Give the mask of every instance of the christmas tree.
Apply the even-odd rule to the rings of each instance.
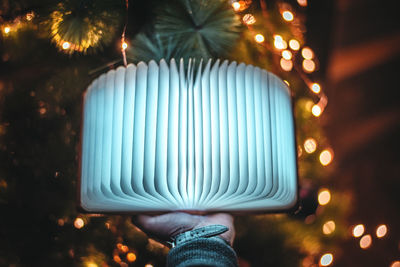
[[[1,24],[0,129],[0,211],[2,215],[0,235],[0,266],[7,266],[163,266],[168,248],[148,238],[130,223],[130,216],[106,216],[98,214],[80,214],[76,208],[76,200],[82,93],[90,82],[101,73],[125,63],[173,58],[224,58],[258,66],[278,74],[292,89],[297,129],[298,161],[300,182],[300,208],[292,214],[262,215],[236,218],[237,237],[234,244],[241,266],[330,266],[341,252],[338,242],[346,236],[349,193],[332,190],[329,172],[332,167],[333,153],[319,123],[318,117],[322,115],[327,104],[327,98],[321,85],[314,78],[319,65],[316,54],[307,45],[304,35],[307,1],[287,2],[198,0],[154,1],[145,2],[100,0],[38,1],[5,1],[1,1]]]

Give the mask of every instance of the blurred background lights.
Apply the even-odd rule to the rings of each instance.
[[[281,58],[280,63],[281,68],[285,71],[291,71],[293,67],[293,62],[291,60],[287,60],[283,58]]]
[[[302,66],[305,72],[311,73],[312,72],[315,70],[316,66],[313,60],[308,59],[304,59],[306,60],[303,60]]]
[[[318,105],[313,105],[311,110],[312,114],[316,117],[319,117],[321,115],[322,111],[321,107]]]
[[[320,93],[321,89],[320,85],[317,83],[313,83],[311,87],[311,90],[315,93],[317,94]]]
[[[304,7],[307,6],[307,0],[297,0],[297,1],[299,5]]]
[[[256,37],[255,38],[256,42],[260,43],[264,42],[265,39],[263,35],[262,34],[258,34],[254,36]]]
[[[323,205],[327,205],[330,202],[331,198],[331,194],[329,190],[327,189],[324,189],[320,190],[320,191],[318,195],[318,203],[323,206]]]
[[[332,264],[333,260],[333,255],[331,253],[327,253],[323,255],[322,256],[320,259],[320,266],[328,266]]]
[[[86,262],[85,266],[88,267],[98,267],[98,266],[95,262],[89,261],[91,262]]]
[[[123,50],[126,50],[128,46],[129,45],[125,42],[123,42],[121,46]]]
[[[248,25],[251,25],[255,23],[256,21],[256,20],[253,15],[249,14],[247,14],[243,16],[243,22]]]
[[[383,224],[381,225],[379,225],[376,230],[376,235],[379,239],[380,238],[384,237],[387,233],[387,226]]]
[[[78,229],[79,229],[83,228],[85,224],[83,219],[79,217],[77,217],[74,222],[74,227]]]
[[[372,243],[372,239],[371,234],[370,236],[369,234],[364,236],[360,239],[359,243],[361,248],[364,249],[368,249],[370,247]]]
[[[145,267],[153,267],[153,265],[151,264],[146,264]]]
[[[320,155],[319,157],[320,163],[324,166],[325,166],[329,165],[332,161],[333,157],[332,153],[328,150],[323,150]]]
[[[282,53],[282,57],[287,60],[290,60],[292,57],[292,53],[288,50],[283,50]]]
[[[309,138],[305,140],[304,144],[304,148],[307,153],[312,153],[316,150],[317,146],[316,140],[312,138]]]
[[[122,262],[121,261],[121,260],[120,256],[116,255],[114,255],[113,258],[114,261],[118,263]]]
[[[314,56],[314,54],[312,50],[308,47],[304,47],[301,52],[301,53],[303,57],[303,58],[308,59],[312,59]]]
[[[322,228],[323,233],[326,235],[328,235],[334,232],[336,227],[336,225],[334,221],[330,220],[325,223],[324,224]]]
[[[63,42],[62,47],[64,50],[69,49],[71,45],[70,44],[69,42]]]
[[[278,35],[274,35],[274,44],[275,48],[280,50],[285,49],[287,48],[287,44],[285,40],[283,40],[282,36]]]
[[[391,263],[390,267],[400,267],[400,261],[395,261]]]
[[[10,27],[6,26],[5,28],[4,26],[4,33],[7,34],[11,31]]]
[[[355,226],[354,225],[352,232],[353,236],[356,237],[360,237],[362,234],[363,236],[363,234],[365,230],[365,228],[363,224],[359,224]]]
[[[233,1],[232,6],[235,11],[239,11],[241,7],[240,3],[238,2],[234,2]]]
[[[288,11],[284,11],[282,14],[283,19],[287,21],[293,21],[294,17],[292,12]]]
[[[130,252],[128,253],[127,253],[126,257],[129,262],[133,262],[136,261],[136,254],[132,253],[134,252]]]
[[[291,49],[296,51],[300,49],[300,43],[295,39],[291,39],[289,42],[289,46]]]

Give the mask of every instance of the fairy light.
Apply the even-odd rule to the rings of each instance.
[[[323,206],[328,204],[330,202],[331,198],[331,194],[329,190],[327,189],[324,189],[320,190],[320,191],[318,195],[318,203]]]
[[[313,60],[306,59],[304,60],[303,61],[302,66],[304,70],[305,71],[309,73],[313,72],[315,69],[316,68],[315,63]]]
[[[300,43],[295,39],[291,39],[289,42],[289,46],[291,49],[296,51],[300,49]]]
[[[289,11],[284,11],[282,14],[283,19],[286,21],[293,21],[294,17],[293,13]]]
[[[285,71],[291,71],[293,67],[293,62],[291,60],[287,60],[283,58],[280,59],[280,64],[281,68]]]
[[[278,35],[274,35],[274,45],[276,49],[280,50],[285,49],[287,48],[287,44],[285,40],[283,40],[282,36]]]
[[[309,59],[309,60],[313,58],[314,56],[314,54],[312,50],[308,47],[304,47],[301,52],[302,55],[304,59]]]
[[[371,235],[367,234],[369,235],[366,235],[361,238],[359,242],[360,248],[364,249],[368,249],[372,244],[372,239]]]
[[[121,46],[123,50],[126,50],[128,48],[128,44],[126,42],[122,42]]]
[[[376,235],[379,239],[380,238],[384,237],[387,233],[387,226],[383,224],[381,225],[379,225],[376,230]]]
[[[323,150],[320,154],[319,158],[320,162],[323,166],[325,166],[329,165],[332,161],[333,157],[332,153],[328,150]]]
[[[83,228],[85,224],[82,218],[78,217],[77,217],[74,222],[74,227],[78,229],[79,229]]]
[[[363,224],[359,224],[355,226],[354,226],[352,230],[352,233],[353,237],[357,238],[358,237],[362,236],[365,230],[365,228]]]
[[[4,27],[4,32],[5,34],[9,34],[11,30],[12,29],[8,26]]]
[[[316,104],[314,105],[313,105],[311,110],[312,114],[316,117],[318,117],[322,114],[322,110],[320,106]]]
[[[310,154],[314,152],[315,152],[316,148],[317,148],[317,144],[316,140],[312,138],[309,138],[305,140],[304,144],[304,148],[306,152]]]
[[[256,42],[260,43],[264,42],[265,38],[264,37],[262,34],[256,34],[258,35],[254,35],[256,36],[254,37]]]
[[[63,42],[62,47],[65,51],[66,50],[70,48],[71,46],[72,45],[68,42]]]
[[[334,232],[336,227],[336,226],[334,221],[330,220],[325,223],[324,224],[322,228],[322,230],[325,235],[328,235]]]
[[[317,83],[313,83],[311,86],[311,90],[315,93],[317,94],[320,93],[321,89],[321,86]]]
[[[135,253],[131,252],[127,253],[126,257],[129,262],[133,262],[136,261],[136,257],[137,258]]]
[[[247,14],[243,16],[243,19],[242,19],[245,24],[250,25],[254,24],[256,21],[255,17],[254,16],[250,14]]]
[[[328,266],[332,264],[333,260],[333,255],[331,253],[327,253],[323,255],[322,255],[320,259],[319,265],[322,266]]]
[[[289,60],[292,58],[292,53],[288,50],[283,50],[281,54],[284,59]]]

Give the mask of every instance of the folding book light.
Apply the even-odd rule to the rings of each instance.
[[[215,211],[240,212],[288,210],[296,204],[297,190],[296,148],[292,106],[288,86],[273,74],[254,66],[225,61],[208,61],[206,65],[189,60],[188,65],[182,60],[177,64],[173,58],[169,64],[165,61],[133,64],[110,71],[93,81],[86,91],[84,98],[80,193],[80,206],[88,212],[144,212],[182,210],[202,212]]]

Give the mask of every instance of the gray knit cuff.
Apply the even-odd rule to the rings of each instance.
[[[171,249],[167,257],[167,267],[177,267],[200,266],[234,267],[238,267],[236,254],[232,248],[222,239],[218,237],[212,237],[208,238],[197,238],[178,245]]]

